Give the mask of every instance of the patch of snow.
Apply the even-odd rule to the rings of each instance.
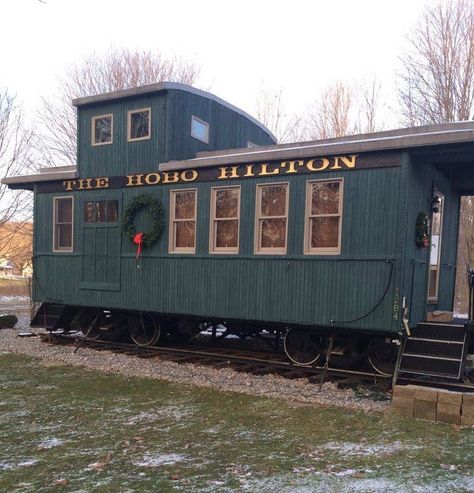
[[[139,467],[157,467],[165,465],[172,465],[176,463],[185,461],[189,458],[182,454],[174,454],[146,454],[141,461],[132,461],[132,464]]]
[[[0,462],[0,470],[10,470],[14,468],[12,464],[5,462]]]
[[[183,422],[183,419],[188,417],[193,414],[192,410],[179,406],[167,405],[169,406],[161,406],[153,412],[145,411],[140,412],[136,415],[132,416],[127,420],[126,425],[131,426],[140,423],[151,423],[168,418],[175,419],[178,423]]]
[[[349,469],[341,471],[332,473],[336,476],[342,477],[346,476],[350,476],[356,473],[357,471],[354,469]]]
[[[0,296],[0,301],[3,303],[10,303],[14,302],[21,303],[28,303],[29,305],[29,297],[27,296],[22,296],[18,295],[14,296],[13,296],[4,295]]]
[[[134,425],[141,422],[146,421],[144,422],[150,423],[159,420],[162,416],[156,413],[144,411],[143,411],[131,417],[127,420],[126,425]]]
[[[43,449],[50,449],[56,447],[57,447],[63,444],[63,440],[54,437],[52,438],[45,439],[40,442],[39,447]]]
[[[318,450],[332,450],[346,457],[349,456],[359,456],[390,455],[405,450],[411,450],[423,448],[423,447],[416,445],[404,445],[397,441],[389,444],[373,444],[345,442],[338,443],[336,442],[330,442],[324,445],[325,446]]]
[[[30,467],[36,465],[38,462],[38,460],[34,459],[31,459],[23,461],[19,463],[18,462],[18,467]]]

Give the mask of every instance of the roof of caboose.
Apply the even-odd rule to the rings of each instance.
[[[200,152],[195,158],[181,161],[171,161],[160,164],[160,170],[168,170],[205,167],[216,165],[235,164],[256,161],[287,159],[292,159],[348,153],[357,153],[383,151],[389,150],[426,149],[469,142],[474,150],[474,121],[467,121],[444,124],[413,127],[320,140],[277,145],[261,146],[253,148],[231,149],[222,151]]]

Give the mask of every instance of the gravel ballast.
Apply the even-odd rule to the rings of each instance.
[[[291,401],[309,404],[340,407],[368,412],[382,412],[389,408],[389,400],[374,400],[370,398],[358,396],[352,389],[340,389],[332,382],[325,382],[320,392],[319,385],[309,383],[307,379],[286,379],[277,375],[254,375],[235,371],[230,368],[213,368],[209,366],[192,363],[178,363],[157,357],[152,359],[144,359],[106,351],[98,351],[84,347],[74,354],[74,347],[48,344],[41,341],[39,337],[18,337],[18,331],[13,329],[0,330],[0,352],[23,354],[42,359],[42,365],[52,365],[63,364],[127,376],[165,380],[174,383],[194,385],[226,391],[280,398]]]

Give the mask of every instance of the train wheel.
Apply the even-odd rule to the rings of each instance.
[[[132,317],[129,319],[128,326],[129,336],[136,345],[143,347],[155,345],[160,336],[160,326],[157,320],[151,316],[146,314],[142,314],[137,317]]]
[[[387,343],[379,345],[368,357],[368,360],[373,369],[378,373],[385,376],[389,376],[393,375],[395,368],[397,358],[398,354],[398,346],[394,344]]]
[[[285,334],[284,345],[285,353],[291,361],[298,365],[310,365],[315,363],[319,360],[323,346],[321,336],[313,331],[304,329],[298,329],[292,328]]]

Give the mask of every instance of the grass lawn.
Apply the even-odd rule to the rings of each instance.
[[[279,400],[215,391],[145,379],[130,378],[65,367],[20,356],[5,354],[0,356],[0,491],[33,492],[205,492],[416,492],[451,492],[474,491],[474,429],[465,429],[402,418],[391,415],[366,415],[360,412],[296,405]]]
[[[27,280],[23,279],[18,280],[16,279],[10,279],[0,278],[0,296],[29,296]]]

